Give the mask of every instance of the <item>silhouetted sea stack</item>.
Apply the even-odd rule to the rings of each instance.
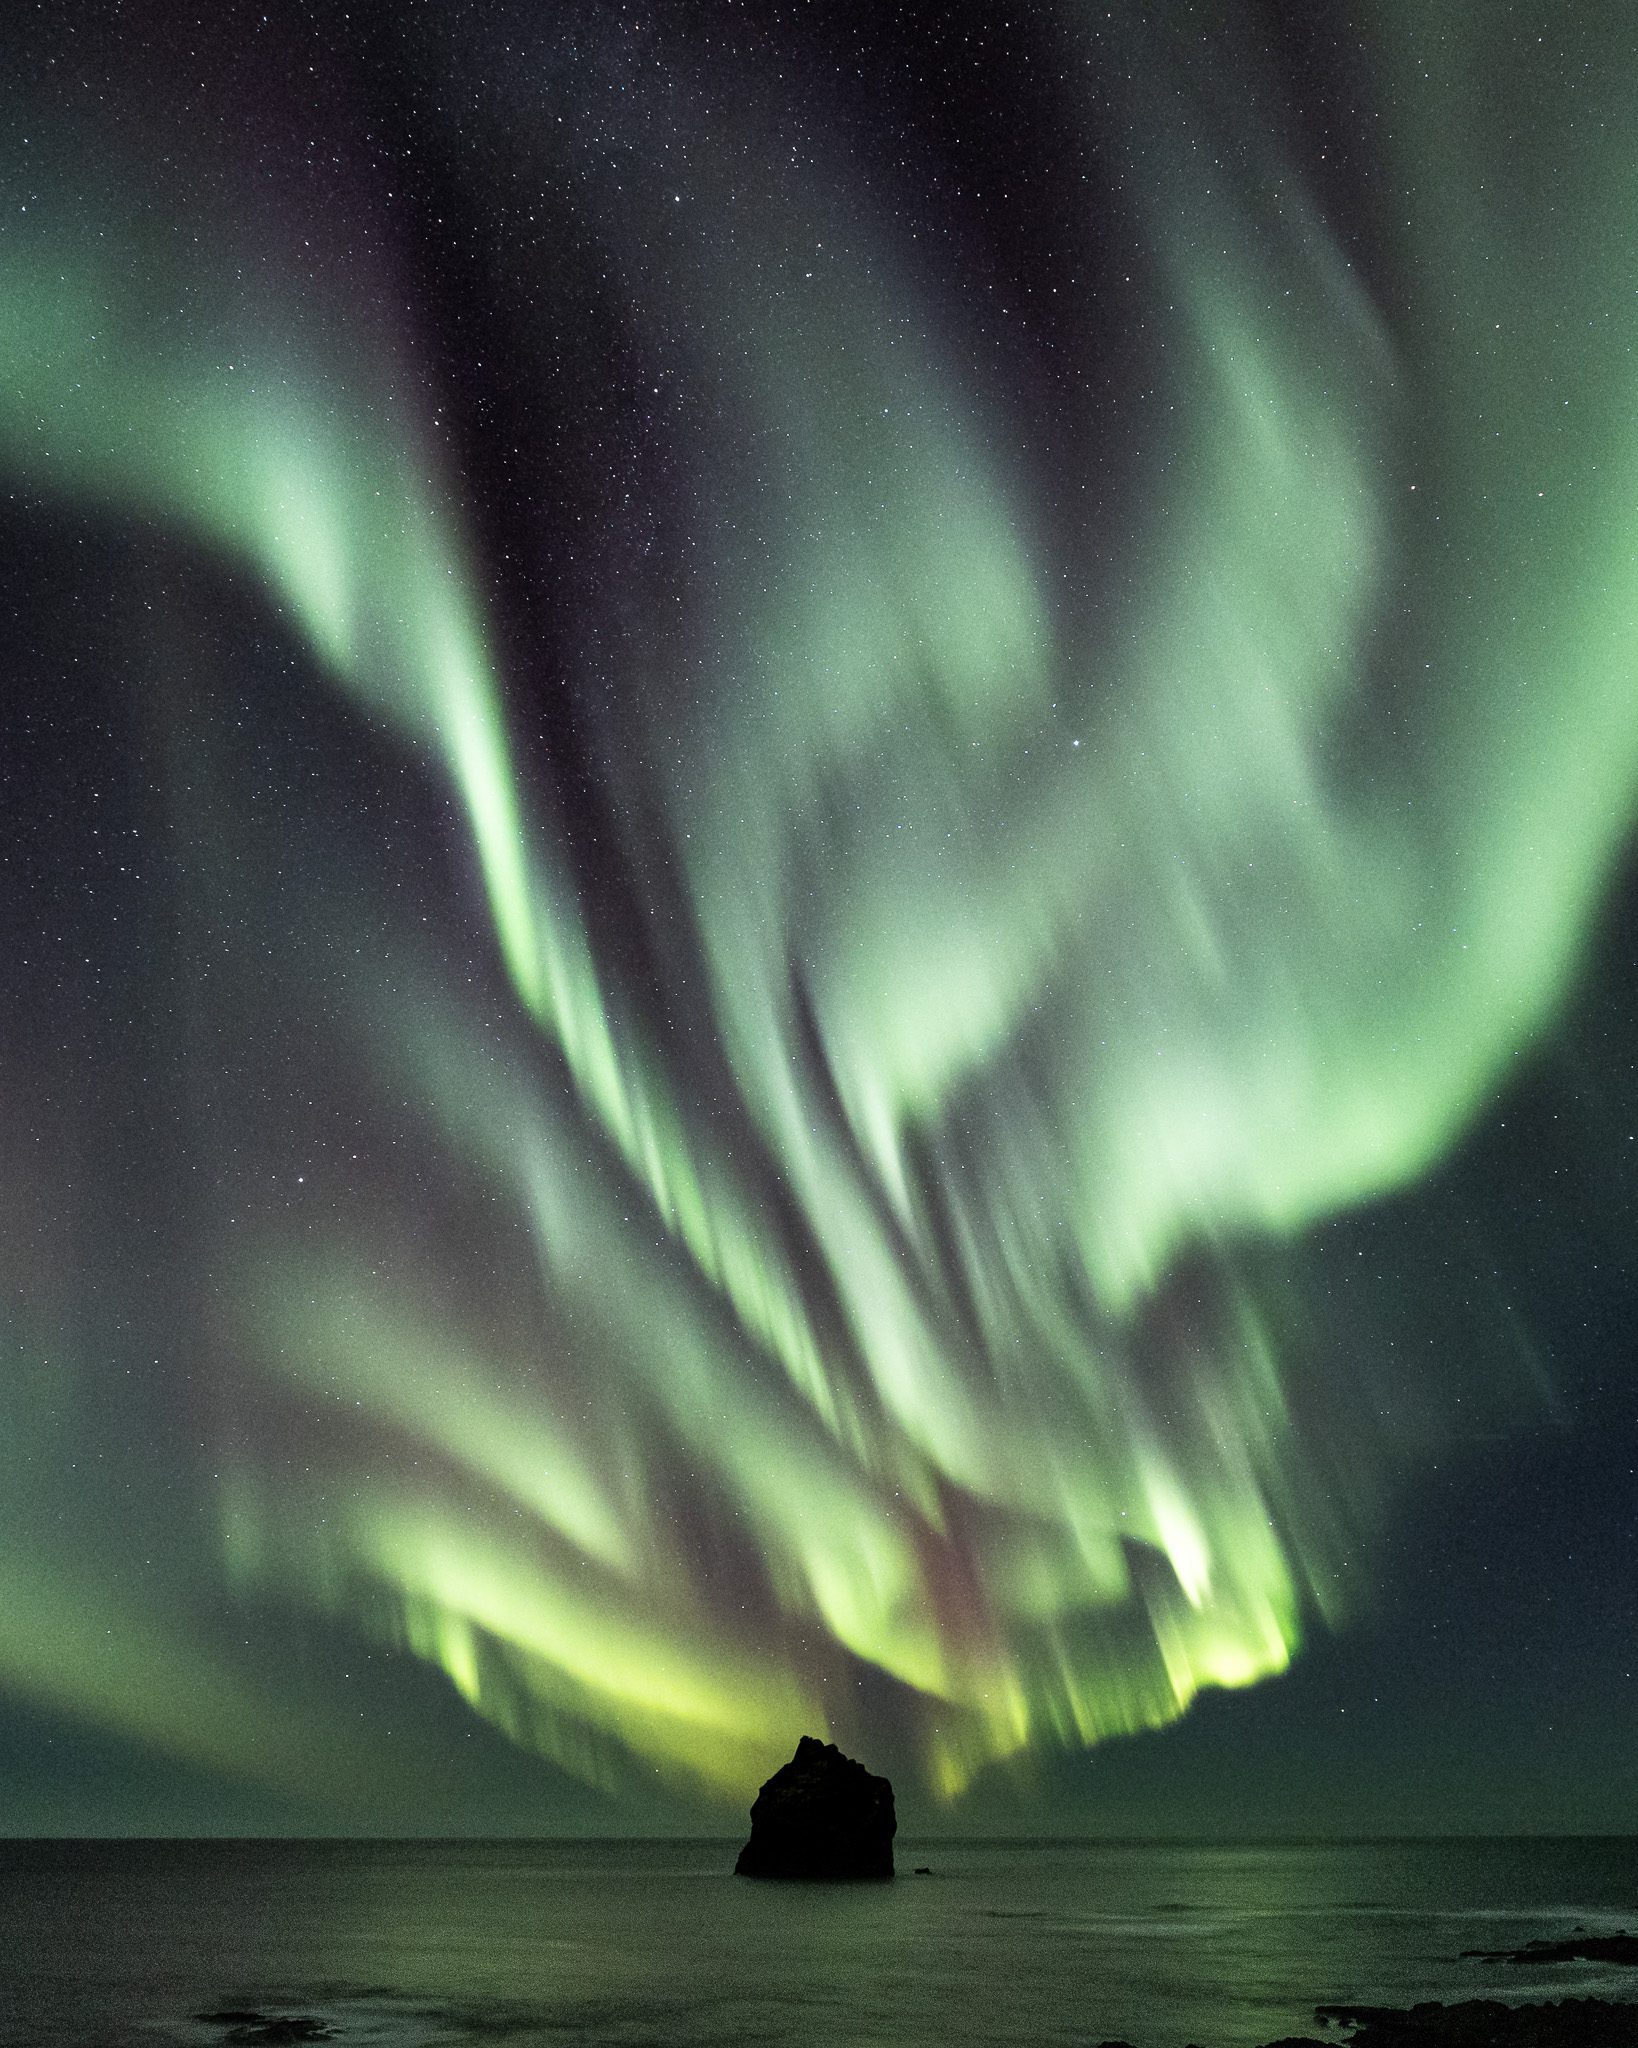
[[[892,1786],[886,1778],[874,1776],[832,1744],[804,1735],[799,1742],[794,1757],[763,1784],[751,1809],[751,1835],[736,1863],[736,1874],[754,1877],[802,1879],[890,1879],[894,1876],[893,1849],[896,1821]]]

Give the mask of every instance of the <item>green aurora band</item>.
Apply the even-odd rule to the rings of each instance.
[[[1398,111],[1383,153],[1398,313],[1379,309],[1272,141],[1208,179],[1209,125],[1161,95],[1128,111],[1149,268],[1136,284],[1167,408],[1115,483],[1135,509],[1097,561],[1069,561],[995,395],[958,367],[918,267],[837,174],[728,174],[774,131],[747,88],[739,134],[673,83],[671,113],[696,135],[690,209],[640,167],[593,188],[598,226],[637,331],[684,332],[719,429],[685,452],[696,483],[690,650],[628,591],[621,690],[646,744],[600,764],[632,817],[634,867],[662,847],[698,934],[695,958],[659,957],[669,1038],[578,890],[574,838],[525,775],[466,515],[411,348],[297,246],[320,229],[246,221],[148,162],[92,191],[70,135],[34,119],[33,200],[0,249],[0,468],[79,514],[161,522],[249,579],[359,715],[453,792],[510,1005],[499,1020],[428,953],[353,981],[355,1040],[459,1185],[488,1207],[504,1278],[486,1303],[358,1199],[318,1249],[266,1218],[236,1258],[215,1485],[223,1572],[239,1598],[317,1608],[417,1652],[506,1732],[598,1784],[647,1770],[738,1797],[809,1727],[891,1726],[945,1798],[996,1761],[1166,1723],[1205,1686],[1242,1686],[1285,1668],[1309,1619],[1339,1617],[1338,1563],[1394,1476],[1386,1441],[1317,1442],[1304,1389],[1327,1370],[1326,1336],[1299,1305],[1303,1238],[1332,1215],[1418,1183],[1494,1098],[1561,1002],[1635,812],[1638,175],[1603,9],[1576,18],[1610,121],[1569,120],[1553,77],[1476,78],[1482,28],[1455,6],[1379,9],[1378,72]],[[259,1699],[202,1651],[174,1710],[153,1677],[190,1631],[94,1592],[95,1567],[55,1548],[47,1505],[10,1486],[0,1683],[191,1759],[302,1784],[316,1706]],[[290,1418],[336,1412],[348,1427],[303,1467],[257,1452]],[[1152,1351],[1168,1287],[1204,1271],[1212,1304]],[[14,1448],[38,1428],[29,1374],[12,1378]],[[1532,180],[1552,185],[1553,236],[1522,227]],[[371,911],[356,903],[335,943],[368,948]],[[1531,104],[1530,145],[1487,107]],[[359,1455],[360,1429],[427,1462]]]

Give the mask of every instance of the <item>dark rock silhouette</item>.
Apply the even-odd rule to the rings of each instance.
[[[324,2020],[304,2015],[269,2016],[255,2010],[229,2009],[194,2015],[200,2023],[227,2029],[222,2039],[233,2048],[296,2048],[296,2044],[326,2042],[339,2038]]]
[[[736,1874],[753,1877],[807,1879],[892,1879],[896,1820],[892,1784],[841,1753],[837,1746],[803,1735],[792,1759],[763,1784],[751,1809],[751,1836],[735,1863]]]
[[[1510,2006],[1496,2000],[1478,1999],[1454,2003],[1424,2002],[1407,2009],[1366,2006],[1329,2005],[1316,2008],[1315,2017],[1321,2026],[1351,2028],[1345,2048],[1638,2048],[1638,2003],[1569,1997],[1561,2001]],[[1315,2037],[1293,2036],[1268,2048],[1325,2048]]]
[[[1580,1960],[1638,1966],[1638,1936],[1625,1932],[1607,1936],[1591,1936],[1577,1928],[1571,1938],[1559,1940],[1535,1939],[1516,1949],[1497,1951],[1470,1950],[1461,1952],[1464,1957],[1526,1965],[1554,1963]]]

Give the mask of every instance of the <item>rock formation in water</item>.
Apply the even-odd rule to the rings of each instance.
[[[1568,1998],[1554,2002],[1511,2006],[1495,2000],[1477,1999],[1448,2004],[1427,2001],[1407,2009],[1337,2005],[1316,2007],[1316,2019],[1322,2027],[1352,2029],[1345,2048],[1638,2048],[1638,2003],[1587,1998]],[[1300,2035],[1272,2044],[1268,2048],[1326,2048],[1326,2042]]]
[[[1638,1966],[1638,1937],[1626,1931],[1606,1936],[1593,1936],[1578,1927],[1567,1939],[1535,1939],[1518,1948],[1498,1951],[1470,1950],[1461,1952],[1465,1957],[1523,1965],[1552,1964],[1581,1960],[1598,1963]]]
[[[298,2048],[298,2044],[329,2042],[340,2038],[326,2020],[310,2015],[269,2015],[256,2010],[233,2008],[194,2015],[199,2023],[224,2030],[220,2037],[226,2048]]]
[[[736,1862],[736,1874],[755,1877],[807,1879],[892,1879],[896,1820],[892,1787],[887,1778],[875,1776],[830,1744],[805,1735],[799,1742],[794,1757],[763,1784],[751,1809],[751,1836]]]

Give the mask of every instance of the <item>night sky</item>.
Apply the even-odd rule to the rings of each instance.
[[[1626,2],[956,6],[844,3],[155,5],[9,16],[0,105],[0,1829],[14,1833],[726,1831],[805,1731],[891,1772],[913,1827],[1124,1834],[1638,1830],[1638,859],[1638,31]]]

